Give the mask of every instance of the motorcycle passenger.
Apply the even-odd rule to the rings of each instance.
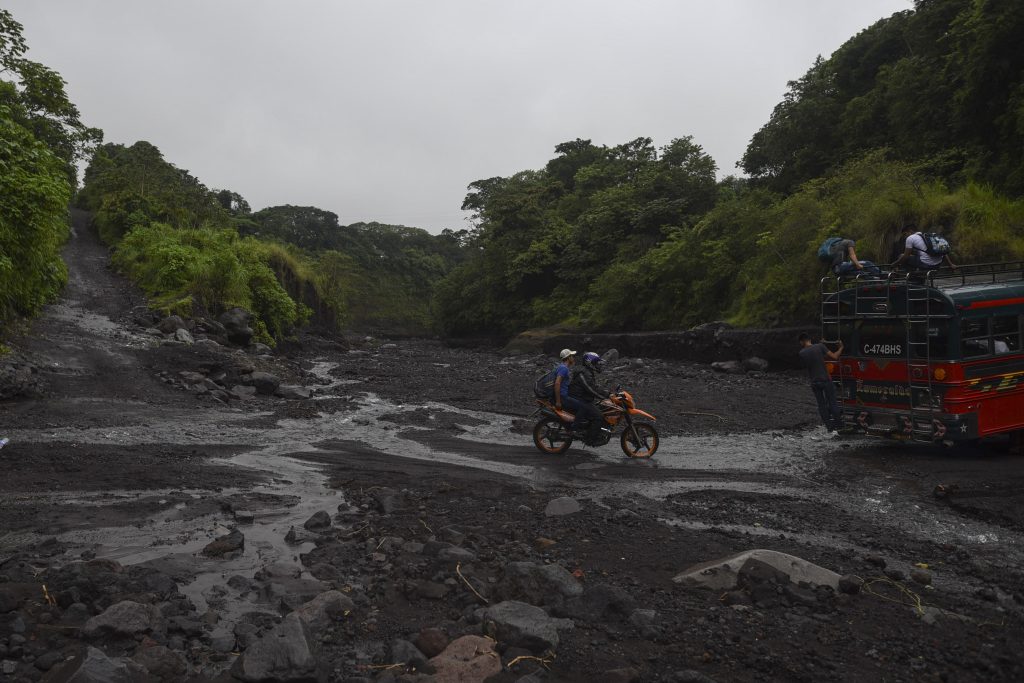
[[[611,393],[598,382],[597,375],[603,368],[603,360],[597,353],[587,352],[583,355],[581,364],[572,370],[572,380],[569,386],[569,397],[576,399],[582,406],[576,414],[577,420],[586,419],[588,423],[588,429],[585,439],[586,443],[596,443],[602,435],[601,430],[605,426],[603,417],[595,403],[608,397]]]

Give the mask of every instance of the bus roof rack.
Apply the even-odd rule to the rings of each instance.
[[[878,275],[862,273],[838,277],[841,288],[869,282],[909,283],[929,286],[938,289],[943,289],[962,286],[1024,281],[1024,261],[1003,262],[964,265],[953,268],[945,267],[927,271],[910,271],[896,270],[884,271]]]

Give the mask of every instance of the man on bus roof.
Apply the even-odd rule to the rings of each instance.
[[[910,271],[925,271],[937,269],[944,263],[951,268],[957,268],[947,254],[937,255],[930,253],[923,234],[916,227],[913,223],[908,223],[903,226],[902,235],[904,241],[904,251],[893,264],[893,268],[899,268],[902,264]]]

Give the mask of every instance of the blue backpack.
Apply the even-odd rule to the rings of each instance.
[[[834,258],[836,245],[843,240],[841,237],[830,237],[825,239],[819,248],[817,254],[819,261],[826,264],[831,264]]]
[[[557,375],[558,365],[555,368],[541,376],[535,381],[534,392],[536,397],[543,399],[550,399],[554,397],[554,386]]]
[[[926,251],[929,255],[937,257],[948,255],[951,251],[951,247],[948,241],[939,234],[931,232],[919,232],[923,239],[926,247]]]

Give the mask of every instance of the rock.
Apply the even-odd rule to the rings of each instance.
[[[254,355],[260,356],[265,355],[270,355],[274,352],[271,347],[265,344],[258,342],[254,342],[247,348],[248,352]]]
[[[403,502],[401,494],[393,489],[385,487],[376,487],[368,491],[376,503],[379,511],[384,513],[389,514],[402,507]]]
[[[466,635],[455,640],[440,654],[430,659],[429,662],[435,669],[432,680],[436,683],[467,683],[483,681],[502,672],[502,667],[500,658],[495,650],[495,643],[490,639],[473,635]]]
[[[593,680],[597,683],[639,683],[642,679],[639,671],[631,667],[624,667],[626,668],[611,669],[604,672]]]
[[[417,595],[423,598],[434,600],[439,600],[445,597],[449,590],[447,586],[435,582],[427,581],[419,581],[415,583]]]
[[[228,340],[233,344],[244,347],[249,345],[253,335],[253,331],[249,325],[251,318],[251,314],[241,308],[235,307],[223,313],[218,317],[218,321],[223,327]]]
[[[905,574],[902,570],[895,568],[888,568],[883,571],[885,576],[894,581],[899,582],[903,581],[905,578]]]
[[[860,592],[864,582],[860,577],[850,574],[840,577],[838,584],[838,590],[842,593],[850,595],[854,595]]]
[[[447,547],[441,549],[437,554],[438,559],[445,562],[466,563],[476,562],[477,558],[476,554],[467,549],[458,547]]]
[[[603,361],[607,364],[612,364],[619,360],[620,356],[619,352],[616,348],[612,348],[605,352],[602,356]]]
[[[566,600],[563,607],[555,613],[577,619],[592,622],[597,622],[616,617],[623,619],[627,618],[636,607],[634,598],[624,590],[619,587],[606,584],[595,584],[588,586],[584,589],[583,595]]]
[[[259,594],[260,598],[269,604],[279,607],[284,611],[293,610],[314,599],[329,588],[329,585],[316,579],[304,578],[279,578],[260,587]]]
[[[794,556],[772,550],[755,549],[721,559],[695,565],[674,577],[673,582],[694,586],[701,586],[717,590],[730,590],[739,586],[740,573],[748,561],[752,560],[780,572],[794,583],[805,582],[809,584],[827,586],[837,589],[840,576],[836,573]]]
[[[501,642],[539,652],[556,649],[559,642],[558,630],[573,629],[573,621],[566,619],[556,619],[548,616],[546,612],[538,607],[516,601],[506,601],[486,608],[483,615],[484,633]]]
[[[178,330],[183,329],[187,331],[187,325],[181,317],[177,315],[170,315],[159,322],[157,327],[162,333],[175,335]]]
[[[57,651],[50,651],[39,656],[33,663],[35,667],[41,671],[48,671],[57,664],[63,661],[63,655]]]
[[[882,557],[878,555],[869,555],[864,558],[867,563],[872,565],[881,569],[885,568],[887,564],[886,560]]]
[[[742,362],[731,360],[729,361],[725,361],[711,362],[710,367],[717,372],[721,372],[729,374],[745,374],[746,370]]]
[[[195,340],[193,336],[188,330],[183,328],[178,328],[174,333],[174,339],[187,345],[191,345],[195,343]]]
[[[355,607],[353,601],[346,595],[336,590],[332,590],[320,594],[311,600],[296,608],[293,613],[297,615],[308,627],[311,631],[316,632],[322,631],[332,624],[348,615]]]
[[[425,628],[418,633],[414,641],[417,648],[429,658],[433,658],[440,654],[448,647],[450,640],[448,636],[442,631],[436,628]]]
[[[765,372],[769,369],[769,364],[767,360],[754,356],[742,360],[742,365],[746,371]]]
[[[217,538],[202,549],[201,553],[206,556],[211,557],[221,557],[244,549],[244,535],[236,529],[228,534]]]
[[[109,658],[99,649],[89,646],[83,656],[72,657],[60,667],[47,676],[48,681],[63,683],[142,683],[151,680],[144,669],[133,661],[125,658]]]
[[[245,401],[255,396],[257,392],[256,387],[244,385],[233,385],[229,391],[230,395],[239,400]]]
[[[549,517],[556,516],[563,516],[577,513],[581,510],[581,506],[576,499],[569,497],[562,497],[551,500],[545,508],[545,515]]]
[[[5,614],[18,608],[25,599],[30,595],[36,595],[38,592],[38,586],[31,584],[0,584],[0,614]]]
[[[312,394],[312,390],[307,387],[295,385],[286,385],[282,384],[275,390],[275,395],[281,398],[292,400],[305,400],[310,398]]]
[[[291,526],[285,537],[285,542],[292,545],[297,545],[309,542],[314,542],[319,539],[319,535],[301,528]]]
[[[257,393],[264,395],[273,395],[280,385],[280,379],[276,376],[270,373],[260,371],[256,371],[247,376],[247,383],[255,387]]]
[[[412,643],[403,639],[395,639],[390,644],[389,649],[391,654],[390,661],[395,663],[399,663],[412,667],[421,672],[429,673],[433,671],[433,667],[427,662],[428,658]]]
[[[325,511],[321,510],[313,514],[303,525],[304,528],[311,531],[329,528],[331,525],[331,516]]]
[[[186,384],[192,385],[201,384],[206,380],[206,376],[199,372],[184,370],[186,371],[180,371],[178,374],[182,381]]]
[[[927,586],[932,584],[932,574],[929,570],[921,568],[916,568],[911,571],[910,578],[918,584]]]
[[[502,579],[497,583],[496,594],[506,600],[518,600],[535,605],[560,605],[565,598],[581,596],[584,591],[582,584],[565,569],[558,564],[542,565],[526,562],[512,562],[504,567]]]
[[[309,629],[295,613],[287,615],[282,622],[256,640],[235,663],[230,672],[237,678],[252,683],[275,681],[288,682],[327,681],[327,674],[321,669],[313,651]]]
[[[154,645],[147,647],[141,647],[135,652],[132,658],[136,663],[145,668],[152,677],[168,681],[179,680],[187,675],[189,671],[188,663],[182,654],[162,645]]]
[[[158,623],[160,618],[159,613],[154,607],[126,600],[113,604],[102,613],[88,620],[82,630],[83,635],[88,638],[94,638],[110,635],[128,636],[132,637],[151,631]]]

